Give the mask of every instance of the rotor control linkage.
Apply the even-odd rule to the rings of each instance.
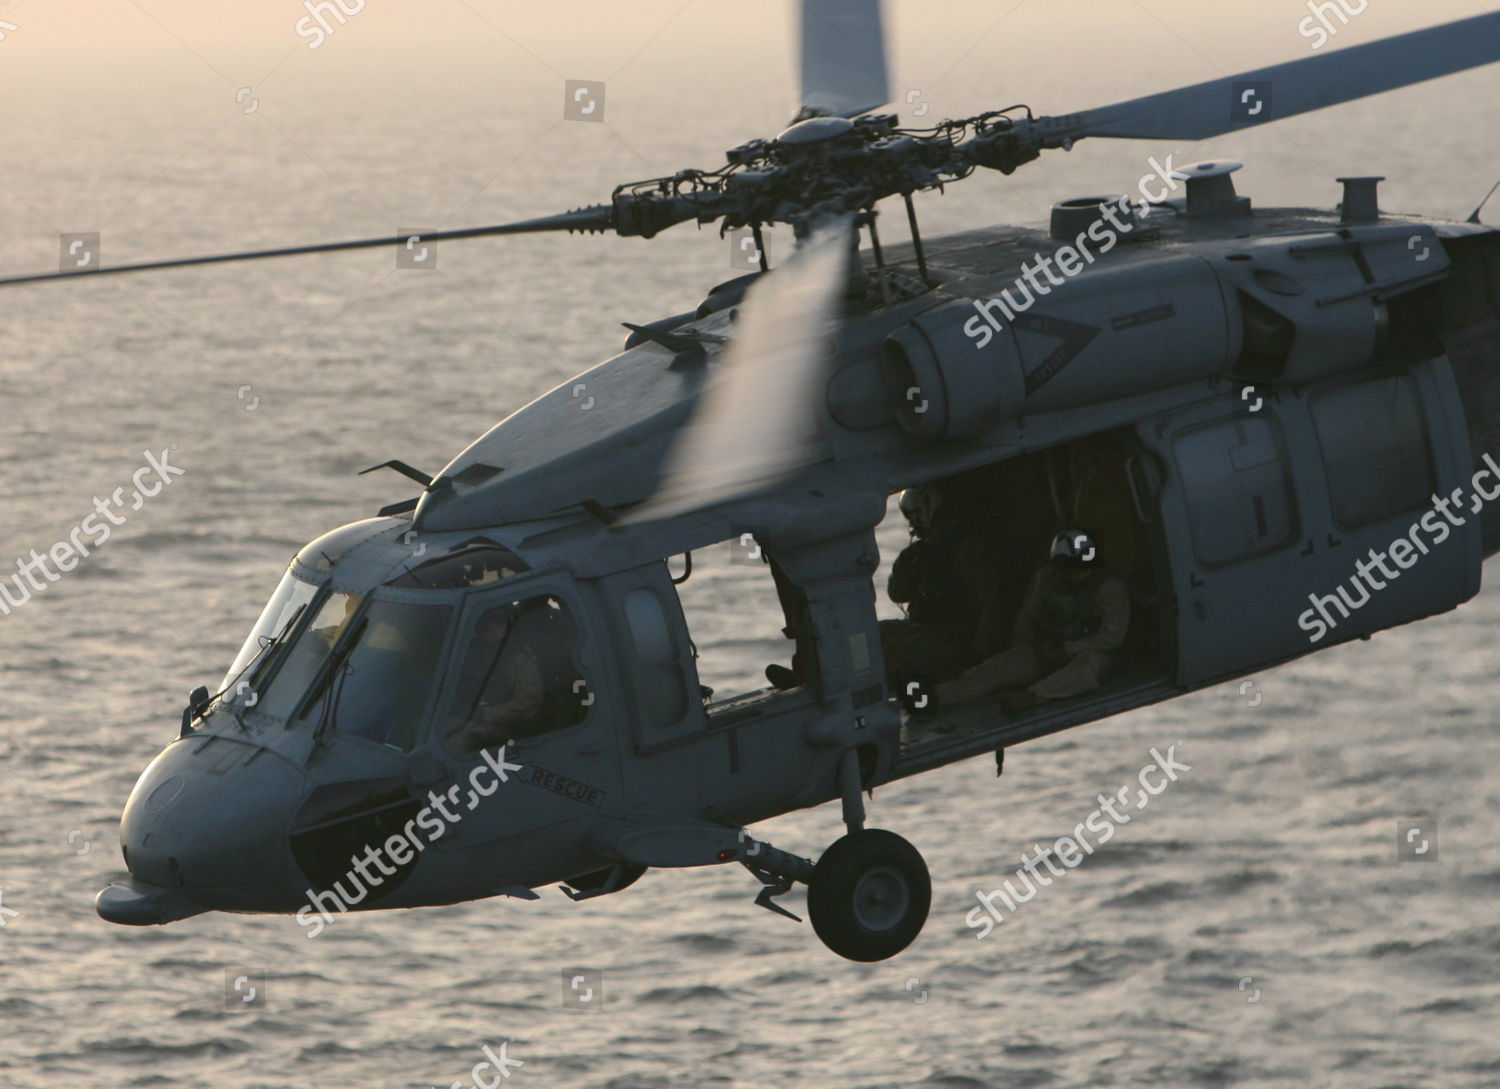
[[[810,860],[783,851],[763,842],[747,838],[746,848],[739,860],[752,875],[762,882],[762,887],[755,900],[757,905],[799,922],[801,918],[773,902],[772,898],[789,892],[797,880],[807,884],[811,879],[815,866]]]
[[[920,130],[901,129],[894,114],[867,114],[856,118],[812,117],[799,122],[772,139],[755,139],[726,152],[727,165],[714,170],[691,169],[617,186],[611,197],[609,227],[622,236],[650,237],[676,224],[695,220],[701,224],[720,220],[724,229],[748,227],[754,231],[768,223],[785,222],[804,226],[819,214],[854,213],[887,197],[940,188],[985,167],[1008,174],[1038,157],[1046,146],[1061,146],[1062,140],[1049,141],[1033,129],[1038,121],[1025,106],[1016,106]],[[1009,115],[1024,109],[1024,119]]]

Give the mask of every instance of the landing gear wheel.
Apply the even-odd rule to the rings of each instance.
[[[928,870],[918,850],[903,838],[886,830],[870,829],[849,833],[831,845],[818,860],[808,887],[807,908],[815,933],[833,952],[850,960],[868,962],[889,958],[905,949],[921,931],[930,908],[931,886]]]

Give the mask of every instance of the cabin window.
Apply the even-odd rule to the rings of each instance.
[[[1431,465],[1428,438],[1414,382],[1409,377],[1393,377],[1332,388],[1316,395],[1311,402],[1311,412],[1318,438],[1334,517],[1340,527],[1351,530],[1388,520],[1426,507],[1436,489]]]
[[[686,712],[686,682],[682,667],[682,651],[677,642],[662,597],[653,589],[641,587],[628,592],[624,600],[624,614],[631,633],[635,663],[634,687],[643,722],[650,726],[668,726],[677,724]]]
[[[1273,420],[1244,417],[1220,421],[1187,430],[1173,442],[1173,452],[1187,503],[1193,541],[1198,561],[1206,568],[1224,566],[1281,548],[1295,541],[1298,531],[1295,497],[1280,428]]]
[[[461,753],[470,753],[555,732],[583,721],[595,700],[588,679],[577,665],[578,629],[569,611],[559,599],[546,595],[493,604],[479,613],[469,635],[453,697],[443,722],[443,733],[449,747]]]

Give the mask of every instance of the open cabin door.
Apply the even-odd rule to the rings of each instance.
[[[1341,378],[1273,396],[1263,388],[1243,398],[1238,391],[1145,421],[1136,430],[1150,456],[1155,497],[1167,546],[1177,614],[1178,683],[1196,685],[1245,672],[1381,629],[1451,609],[1478,591],[1481,545],[1478,517],[1469,514],[1470,455],[1466,427],[1446,359],[1417,364],[1408,374]],[[1462,487],[1464,509],[1449,520],[1432,510],[1432,499]]]

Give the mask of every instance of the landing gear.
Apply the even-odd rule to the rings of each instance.
[[[890,958],[905,949],[921,931],[929,911],[932,887],[926,865],[917,849],[895,833],[877,829],[852,831],[831,845],[819,859],[810,880],[807,899],[808,911],[815,933],[832,951],[850,960],[868,962]]]
[[[771,900],[791,889],[795,881],[808,884],[807,910],[815,932],[829,949],[847,959],[863,962],[883,960],[900,953],[917,937],[926,921],[931,901],[931,880],[922,855],[907,841],[891,831],[864,828],[863,786],[865,781],[857,749],[844,753],[837,772],[846,834],[832,844],[815,864],[740,834],[741,844],[747,844],[739,861],[763,883],[755,903],[793,919],[797,917]]]

